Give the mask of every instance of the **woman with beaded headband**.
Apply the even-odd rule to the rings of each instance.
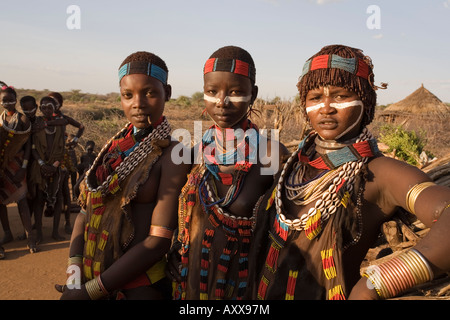
[[[167,119],[163,114],[166,101],[171,97],[171,86],[167,83],[168,69],[164,61],[153,53],[140,51],[130,55],[124,60],[119,69],[119,79],[121,98],[121,104],[128,122],[126,126],[107,142],[86,174],[85,180],[81,183],[79,202],[82,210],[77,217],[73,229],[69,254],[68,279],[65,287],[57,285],[57,289],[63,291],[62,299],[90,299],[115,298],[138,299],[162,299],[171,297],[171,283],[165,276],[166,254],[171,245],[173,232],[177,225],[177,198],[186,178],[190,165],[175,165],[171,157],[171,151],[179,143],[171,140],[170,134],[171,129]],[[81,270],[82,277],[70,277],[72,270]]]
[[[215,51],[206,62],[204,68],[204,97],[207,113],[214,124],[205,133],[200,144],[196,146],[202,159],[194,165],[188,177],[188,181],[182,190],[179,200],[179,224],[178,247],[174,246],[172,257],[181,261],[180,269],[170,269],[179,283],[175,294],[175,299],[242,299],[247,285],[248,263],[248,254],[255,221],[254,208],[258,200],[272,183],[274,172],[265,175],[260,173],[265,165],[260,155],[266,155],[273,162],[279,163],[278,156],[282,147],[270,140],[266,144],[260,143],[265,138],[259,136],[258,128],[248,119],[250,107],[256,98],[258,89],[255,83],[255,64],[250,54],[244,49],[233,46],[226,46]]]
[[[398,160],[382,156],[378,150],[376,141],[366,127],[372,120],[376,101],[373,68],[370,58],[363,55],[361,50],[341,45],[333,45],[325,47],[306,62],[297,86],[299,90],[301,103],[313,129],[287,161],[276,178],[276,186],[265,197],[258,216],[257,231],[250,257],[252,274],[248,282],[252,284],[250,299],[372,299],[393,297],[416,285],[432,279],[438,270],[450,271],[450,258],[445,254],[450,248],[449,216],[450,189],[431,183],[427,175],[418,169]],[[370,247],[374,244],[382,224],[392,216],[399,206],[416,213],[419,219],[429,226],[433,225],[429,235],[413,248],[372,270],[361,279],[360,266]]]
[[[30,211],[27,200],[27,183],[26,178],[27,166],[31,151],[31,144],[30,137],[31,127],[30,122],[26,116],[16,110],[17,96],[15,89],[5,84],[0,89],[0,102],[4,110],[1,114],[0,119],[0,219],[5,233],[4,238],[0,240],[0,243],[6,243],[13,240],[7,213],[7,205],[11,203],[17,203],[20,216],[28,241],[28,247],[31,253],[37,252],[35,236],[32,233],[32,226],[31,222]],[[0,259],[2,255],[0,252]]]

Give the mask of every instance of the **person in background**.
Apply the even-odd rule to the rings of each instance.
[[[32,226],[29,206],[27,200],[27,167],[30,156],[31,145],[30,140],[31,125],[27,117],[23,114],[16,110],[17,98],[17,94],[13,87],[4,85],[0,88],[0,102],[4,110],[0,117],[0,217],[5,235],[1,242],[6,243],[13,240],[12,234],[7,213],[7,205],[11,203],[17,203],[19,213],[26,234],[28,250],[32,253],[37,251],[36,239],[32,232]]]
[[[62,208],[63,198],[62,192],[64,175],[61,166],[64,160],[65,142],[64,127],[49,125],[48,123],[53,120],[53,116],[56,106],[55,99],[47,96],[41,99],[40,104],[40,110],[43,115],[36,120],[44,123],[44,129],[33,134],[32,139],[32,153],[34,160],[31,169],[31,174],[29,180],[30,184],[36,186],[36,197],[34,203],[35,226],[37,233],[37,241],[41,242],[43,237],[42,230],[42,218],[45,206],[45,215],[53,218],[52,238],[57,241],[65,240],[59,233],[59,226]]]

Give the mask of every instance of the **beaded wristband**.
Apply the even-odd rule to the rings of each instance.
[[[377,293],[381,299],[386,299],[391,298],[415,286],[432,280],[434,275],[426,259],[415,249],[411,249],[379,265],[370,266],[364,273],[362,277],[367,277],[372,284]]]

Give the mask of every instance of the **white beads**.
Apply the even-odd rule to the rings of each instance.
[[[301,150],[297,149],[292,154],[283,167],[277,186],[275,204],[279,220],[284,223],[291,229],[301,231],[305,229],[307,221],[320,210],[322,221],[326,221],[330,216],[336,212],[341,203],[337,194],[338,186],[344,181],[346,181],[346,189],[350,194],[353,190],[353,185],[355,178],[359,173],[361,169],[368,160],[368,158],[362,158],[356,161],[348,162],[324,175],[305,184],[300,183],[306,170],[306,164],[298,163],[303,167],[298,169],[295,177],[293,177],[294,182],[292,187],[286,186],[286,175],[287,169],[297,156]],[[310,202],[315,201],[314,206],[310,208],[306,214],[302,214],[301,217],[293,220],[286,218],[282,211],[281,191],[284,185],[286,189],[286,197],[298,205],[306,206]],[[358,137],[357,142],[365,141],[369,139],[373,138],[370,132],[365,127],[360,136]]]

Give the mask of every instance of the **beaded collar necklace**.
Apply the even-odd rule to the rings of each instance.
[[[6,110],[2,113],[1,118],[1,126],[2,126],[8,129],[15,132],[15,128],[16,129],[19,122],[19,117],[18,119],[19,113],[14,111],[11,115],[9,111],[7,112]],[[7,115],[11,117],[9,121],[9,123],[6,119]]]
[[[275,228],[282,238],[286,239],[288,229],[300,231],[305,230],[307,238],[312,239],[321,232],[321,224],[336,212],[337,208],[342,204],[337,192],[343,187],[346,192],[352,193],[354,180],[365,163],[379,152],[376,146],[376,142],[367,128],[364,129],[354,144],[323,155],[312,162],[304,152],[311,149],[311,145],[314,134],[313,132],[300,143],[298,148],[291,156],[283,167],[275,192],[275,201],[276,211]],[[292,220],[283,215],[282,192],[284,187],[287,199],[292,201],[296,204],[304,206],[314,201],[314,206],[310,208],[308,212],[300,217]],[[309,181],[302,181],[308,165],[326,170]],[[300,159],[290,172],[289,177],[285,176],[296,158]],[[361,152],[351,152],[357,150],[359,146],[365,146],[360,148]]]
[[[214,125],[209,128],[202,137],[201,148],[202,153],[205,158],[204,162],[207,169],[214,177],[217,180],[226,185],[232,185],[234,179],[232,174],[223,173],[219,171],[219,165],[227,165],[234,164],[236,171],[243,171],[248,172],[253,164],[256,162],[257,148],[259,141],[259,132],[257,126],[247,119],[242,125],[242,130],[233,130],[233,135],[225,134],[225,138],[231,140],[230,135],[234,141],[235,137],[239,143],[237,147],[227,151],[223,149],[222,143],[224,135],[220,128]],[[225,129],[226,134],[229,129]],[[253,133],[256,136],[252,137]]]
[[[94,174],[95,176],[95,170],[103,159],[103,157],[110,147],[114,140],[123,135],[129,129],[129,124],[128,124],[106,143],[94,161],[94,162],[86,174],[86,184],[88,191],[103,196],[109,193],[114,193],[118,188],[118,184],[123,181],[136,166],[149,154],[153,151],[153,145],[150,143],[155,139],[166,139],[170,134],[171,129],[169,123],[164,116],[162,123],[158,126],[146,137],[139,144],[134,150],[130,152],[128,156],[118,165],[112,173],[108,175],[101,185],[97,187],[91,186],[90,181],[95,181]]]

